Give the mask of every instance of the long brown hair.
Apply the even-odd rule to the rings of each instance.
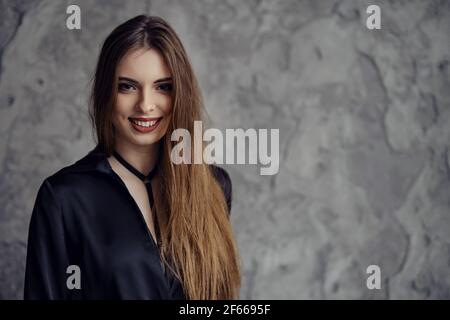
[[[133,49],[142,48],[152,48],[157,50],[163,57],[171,73],[173,84],[173,103],[172,114],[167,132],[160,142],[159,175],[161,197],[156,202],[162,241],[161,255],[164,262],[182,282],[186,299],[237,299],[241,283],[239,255],[233,234],[223,190],[214,176],[210,166],[206,164],[186,164],[174,165],[170,159],[170,153],[176,142],[170,140],[172,131],[178,128],[187,129],[194,137],[194,120],[206,120],[206,118],[199,86],[184,48],[175,31],[160,17],[140,15],[125,22],[112,31],[105,41],[101,50],[93,82],[90,109],[90,116],[99,146],[110,157],[114,147],[114,129],[112,123],[112,113],[116,102],[118,82],[117,75],[117,66],[126,53]]]

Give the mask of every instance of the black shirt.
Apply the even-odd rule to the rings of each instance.
[[[84,157],[73,164],[62,169],[44,180],[38,192],[32,214],[29,228],[24,293],[24,299],[185,299],[181,283],[168,268],[163,268],[157,245],[151,236],[141,211],[122,180],[112,169],[105,155],[98,146]],[[224,192],[229,211],[231,210],[231,181],[227,172],[223,169],[213,165],[212,170]],[[68,288],[67,281],[75,272],[67,267],[72,265],[79,266],[79,271],[81,288]]]

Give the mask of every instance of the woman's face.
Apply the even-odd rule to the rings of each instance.
[[[113,124],[115,128],[115,139],[122,139],[122,142],[130,143],[140,147],[147,146],[159,141],[166,133],[170,120],[172,108],[172,79],[168,68],[161,54],[156,49],[137,49],[128,53],[122,60],[118,66],[117,70],[118,80],[118,89],[117,101],[113,113]]]

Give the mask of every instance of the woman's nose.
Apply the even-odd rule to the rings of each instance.
[[[153,95],[151,91],[152,90],[143,90],[142,93],[141,98],[139,102],[139,108],[143,111],[141,112],[147,113],[155,109],[156,107],[156,103]]]

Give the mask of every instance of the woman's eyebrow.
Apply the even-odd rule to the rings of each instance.
[[[137,85],[139,85],[139,82],[138,81],[131,78],[121,76],[120,75],[118,79],[121,80],[127,81],[133,83]]]
[[[119,80],[127,81],[133,83],[137,85],[139,85],[139,82],[136,80],[128,77],[120,76],[119,75]],[[166,77],[164,78],[159,79],[155,81],[154,80],[154,84],[158,84],[159,83],[172,81],[172,77]]]
[[[156,84],[163,82],[173,81],[172,80],[172,78],[170,77],[164,77],[166,78],[159,79],[154,82]]]

